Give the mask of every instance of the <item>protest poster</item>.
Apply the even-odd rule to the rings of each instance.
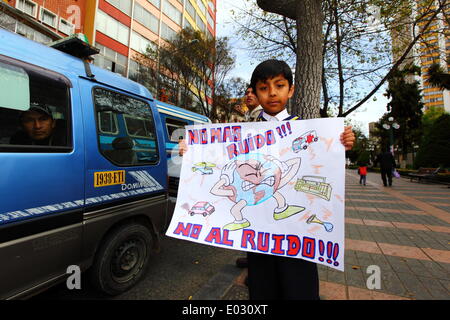
[[[340,135],[344,130],[344,119],[338,118],[291,121],[196,125],[186,127],[185,138],[188,149],[184,156],[178,159],[182,164],[178,194],[174,213],[166,235],[172,237],[224,248],[303,259],[344,271],[345,213],[345,149],[340,140]]]

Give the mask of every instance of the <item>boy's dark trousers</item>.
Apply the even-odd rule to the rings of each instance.
[[[360,175],[360,179],[359,183],[365,185],[366,185],[366,175]]]
[[[289,300],[319,300],[319,282],[317,264],[301,259],[284,257],[265,254],[251,253],[247,254],[248,260],[248,284],[250,300],[274,300],[278,299]]]
[[[249,296],[250,300],[274,300],[278,299],[289,300],[319,300],[319,282],[317,264],[300,259],[284,257],[265,254],[251,253],[247,252],[248,264],[248,280]],[[266,121],[261,112],[255,121]],[[283,121],[301,119],[297,116],[290,116]]]

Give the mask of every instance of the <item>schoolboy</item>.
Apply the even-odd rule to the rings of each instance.
[[[319,283],[317,267],[314,263],[305,260],[248,252],[248,283],[250,300],[292,299],[299,300],[319,300]],[[290,116],[286,109],[287,103],[294,93],[293,78],[291,70],[285,62],[277,60],[267,60],[258,65],[252,74],[251,85],[263,109],[255,121],[271,121],[298,120],[299,116]],[[355,138],[350,126],[346,127],[340,138],[347,151],[352,148]],[[187,151],[187,146],[184,141],[178,145],[181,156]]]
[[[255,300],[289,299],[302,300],[319,300],[319,283],[317,267],[314,263],[305,260],[248,252],[248,283],[250,299]],[[289,115],[286,109],[287,102],[294,94],[293,78],[291,70],[284,61],[274,60],[268,60],[259,64],[252,73],[251,85],[263,109],[256,121],[273,121],[296,120],[300,117]],[[346,127],[344,132],[341,136],[341,141],[348,150],[352,148],[355,137],[350,127]]]

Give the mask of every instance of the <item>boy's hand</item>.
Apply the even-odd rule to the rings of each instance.
[[[185,141],[185,139],[180,139],[178,143],[179,152],[179,156],[184,156],[182,155],[186,153],[188,149],[187,145]]]
[[[355,136],[352,130],[352,126],[348,126],[344,128],[344,132],[341,134],[340,139],[341,142],[344,146],[346,151],[351,150],[353,146],[355,140]]]

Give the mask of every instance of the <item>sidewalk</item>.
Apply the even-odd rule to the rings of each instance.
[[[406,178],[394,179],[393,187],[383,187],[380,174],[368,173],[367,186],[361,186],[356,171],[346,170],[346,232],[345,273],[319,265],[320,289],[321,298],[328,300],[366,300],[370,299],[395,300],[407,300],[411,299],[424,300],[442,299],[450,300],[450,189],[444,185],[411,182]],[[227,266],[225,273],[216,277],[222,280],[222,294],[216,295],[217,299],[228,300],[248,300],[248,291],[244,283],[246,272],[235,267]],[[366,283],[372,273],[367,273],[368,266],[379,266],[381,273],[381,289],[368,290]],[[197,299],[204,299],[207,295],[197,295]],[[215,287],[211,282],[207,287]]]

